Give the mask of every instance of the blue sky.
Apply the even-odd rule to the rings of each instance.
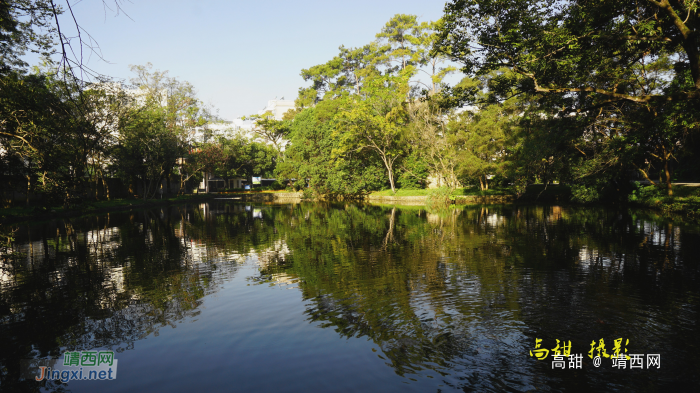
[[[324,63],[337,54],[339,46],[356,47],[370,42],[392,16],[399,13],[418,15],[420,21],[436,20],[442,16],[444,1],[393,0],[325,1],[298,0],[282,1],[214,1],[140,0],[122,1],[122,7],[128,16],[104,9],[100,0],[85,0],[77,3],[71,2],[78,22],[96,39],[108,64],[93,57],[88,65],[101,73],[118,78],[130,79],[129,65],[152,63],[155,69],[169,70],[170,75],[192,83],[197,89],[200,99],[218,109],[221,117],[229,120],[254,113],[263,108],[269,99],[277,98],[295,99],[299,87],[309,85],[299,76],[301,69]],[[70,23],[64,14],[61,24],[68,30]]]

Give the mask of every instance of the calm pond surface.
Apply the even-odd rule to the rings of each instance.
[[[441,211],[343,204],[248,205],[217,199],[210,203],[58,221],[15,227],[14,242],[0,251],[0,391],[140,392],[229,391],[300,392],[594,391],[696,391],[700,386],[700,228],[651,216],[643,211],[551,206],[470,206]],[[63,358],[66,351],[113,351],[118,362],[118,377],[110,381],[37,381],[20,379],[21,359]],[[602,338],[607,355],[614,353],[615,339],[622,339],[618,352],[643,355],[643,368],[612,368],[612,359],[603,357],[598,368],[589,353],[593,342],[596,356]],[[579,369],[565,357],[564,369],[552,368],[556,340],[570,346],[571,355],[581,354]],[[659,367],[648,364],[649,354],[659,355]]]

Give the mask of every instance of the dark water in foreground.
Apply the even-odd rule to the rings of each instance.
[[[444,211],[345,205],[244,205],[218,201],[202,205],[108,215],[15,228],[15,242],[0,253],[0,391],[67,390],[77,392],[271,391],[275,392],[498,391],[691,391],[700,388],[700,231],[694,226],[665,221],[636,211],[548,206],[469,207]],[[39,382],[19,379],[20,359],[61,358],[66,351],[114,350],[119,375],[112,381]],[[621,351],[630,354],[660,354],[660,367],[637,369],[613,369],[611,359],[604,358],[599,368],[589,356],[592,341],[604,340],[607,353],[612,355],[617,338],[622,338]],[[582,354],[581,369],[552,369],[552,352],[558,340],[571,344],[571,354]],[[529,355],[538,338],[550,354],[544,361]]]

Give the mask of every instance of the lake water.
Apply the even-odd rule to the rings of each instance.
[[[159,392],[223,391],[300,392],[592,391],[690,391],[700,389],[700,228],[636,210],[549,206],[472,206],[441,210],[336,204],[249,205],[218,199],[209,203],[0,228],[6,236],[14,229],[14,241],[0,250],[0,390],[4,391]],[[118,362],[117,379],[101,381],[37,381],[19,378],[23,359],[58,359],[62,364],[66,352],[113,352]],[[633,356],[614,359],[615,352]]]

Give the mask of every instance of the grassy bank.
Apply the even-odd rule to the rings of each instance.
[[[700,187],[692,187],[676,185],[673,188],[674,196],[668,196],[666,190],[655,186],[644,186],[637,184],[634,190],[628,197],[628,201],[635,206],[645,207],[660,210],[667,213],[680,213],[700,217]]]
[[[470,187],[468,188],[459,188],[454,190],[451,194],[453,196],[485,196],[508,195],[514,195],[514,191],[509,188],[498,188],[482,191],[477,187]],[[393,197],[428,196],[436,192],[436,189],[397,189],[396,193],[394,193],[390,190],[377,191],[370,194],[370,197]]]
[[[145,201],[140,199],[122,199],[94,202],[84,202],[66,209],[62,207],[49,208],[35,207],[17,207],[0,209],[0,223],[10,223],[36,219],[47,219],[95,214],[137,208],[147,208],[157,206],[190,202],[215,198],[217,194],[193,194],[163,199],[153,199]],[[700,218],[700,187],[674,186],[674,195],[670,197],[666,195],[666,190],[653,186],[647,186],[637,185],[635,189],[628,197],[628,202],[634,206],[654,209],[666,213],[680,213]],[[544,185],[539,184],[528,186],[526,192],[518,198],[518,202],[567,202],[571,194],[570,187],[563,185]],[[454,189],[451,197],[470,196],[493,196],[516,195],[513,188],[496,188],[483,191],[476,187]],[[437,189],[398,189],[396,193],[386,190],[371,193],[370,197],[427,197],[435,193]],[[282,190],[273,191],[267,190],[240,191],[219,192],[218,194],[235,194],[241,195],[279,192],[283,193],[288,191]]]

